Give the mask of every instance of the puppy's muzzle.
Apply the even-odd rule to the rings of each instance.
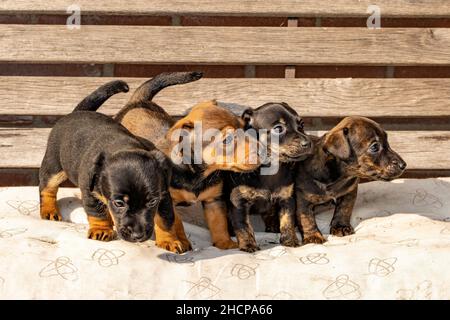
[[[386,167],[384,171],[384,173],[381,178],[384,180],[388,180],[388,181],[392,180],[401,176],[405,170],[407,166],[407,164],[399,155],[394,152],[392,152],[391,159]]]
[[[305,137],[301,139],[300,143],[300,147],[304,150],[311,150],[312,148],[312,143],[311,139],[305,136]]]
[[[150,227],[150,226],[146,228],[138,226],[126,225],[128,226],[122,226],[118,229],[118,233],[120,237],[124,240],[131,242],[142,242],[148,240],[151,236],[153,232],[153,226]]]

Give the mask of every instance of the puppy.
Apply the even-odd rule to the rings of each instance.
[[[88,238],[103,241],[110,241],[115,237],[114,226],[120,238],[132,242],[141,242],[149,239],[154,231],[154,219],[157,227],[165,236],[157,240],[157,246],[176,252],[183,252],[183,245],[178,239],[171,197],[168,191],[171,172],[170,161],[151,143],[134,136],[124,127],[106,115],[85,111],[76,111],[64,117],[57,122],[49,135],[47,149],[39,172],[40,214],[42,219],[60,221],[61,217],[56,200],[59,185],[67,179],[81,189],[83,207],[88,217],[89,225]],[[111,95],[119,91],[128,92],[126,84],[120,81],[114,81],[100,88],[80,103],[76,110],[86,109],[90,103],[97,108]]]
[[[166,111],[151,100],[161,89],[169,85],[185,83],[199,79],[202,75],[196,72],[187,72],[183,73],[163,73],[146,82],[138,88],[124,108],[114,117],[135,135],[152,141],[158,148],[175,161],[170,186],[170,192],[175,206],[187,206],[201,201],[203,207],[205,218],[210,231],[213,245],[221,249],[237,248],[237,244],[231,238],[228,230],[227,213],[226,206],[222,198],[223,180],[222,171],[232,171],[241,172],[254,170],[260,165],[257,161],[253,163],[248,159],[252,158],[250,145],[253,141],[248,140],[238,143],[235,137],[237,129],[244,130],[244,123],[241,119],[225,109],[218,107],[215,101],[207,101],[196,106],[185,116],[176,122]],[[235,143],[234,153],[228,156],[226,162],[217,155],[214,147],[217,142],[225,140],[229,143]],[[218,136],[214,136],[214,141],[199,140],[195,133],[195,125],[201,123],[203,131],[210,129],[218,129]],[[182,139],[187,139],[190,148],[177,151],[177,147]],[[243,160],[237,156],[238,150],[244,150],[245,155]],[[196,146],[200,146],[200,154],[194,154]],[[181,222],[179,228],[183,228]]]
[[[267,167],[272,165],[271,161],[276,161],[275,152],[279,162],[277,172],[270,175],[262,175],[259,170],[243,174],[232,173],[226,174],[226,188],[230,195],[229,203],[231,219],[238,242],[240,250],[248,252],[259,250],[252,227],[249,222],[249,213],[260,213],[267,224],[267,231],[280,232],[280,243],[285,246],[294,247],[300,246],[296,235],[294,185],[295,179],[292,173],[295,169],[297,162],[304,159],[312,153],[312,143],[310,138],[304,133],[302,120],[294,109],[285,103],[268,103],[256,109],[248,109],[243,113],[242,118],[246,124],[246,130],[253,129],[259,133],[263,129],[279,139],[279,145],[270,144],[269,155],[269,161],[262,166]],[[272,228],[274,220],[278,221],[278,228]]]
[[[390,181],[400,176],[404,171],[407,165],[403,159],[390,148],[386,132],[375,122],[369,119],[361,117],[349,117],[342,120],[337,126],[321,137],[312,137],[315,145],[313,156],[298,164],[296,182],[297,218],[303,235],[303,243],[323,243],[325,239],[317,227],[314,215],[314,208],[318,205],[331,202],[335,204],[335,210],[331,225],[330,234],[337,236],[346,236],[354,233],[350,220],[353,208],[357,195],[357,189],[360,178],[384,181]]]

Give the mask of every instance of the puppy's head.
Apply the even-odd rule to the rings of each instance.
[[[190,156],[184,163],[192,163],[205,165],[205,172],[210,172],[218,170],[223,170],[239,172],[251,171],[256,169],[261,165],[258,156],[258,142],[256,138],[250,136],[242,137],[241,133],[244,133],[244,122],[238,117],[234,115],[229,111],[218,106],[215,101],[207,101],[197,105],[183,118],[178,121],[168,132],[168,137],[172,144],[171,149],[174,150],[175,145],[180,143],[184,139],[189,142],[190,150],[183,150],[178,153],[180,157]],[[172,150],[172,158],[174,153]]]
[[[359,117],[347,117],[326,134],[324,142],[324,150],[332,155],[348,164],[347,170],[349,174],[353,174],[359,177],[374,180],[390,181],[400,176],[404,171],[407,164],[399,155],[390,148],[388,141],[387,133],[383,130],[379,124],[367,118]]]
[[[170,179],[170,164],[166,157],[158,150],[149,151],[139,150],[117,152],[106,158],[101,154],[97,159],[91,172],[90,188],[94,193],[99,192],[98,197],[107,207],[120,238],[132,242],[140,242],[148,240],[152,235],[154,228],[154,216],[158,209],[159,202],[168,191],[168,179]]]
[[[302,119],[295,110],[285,103],[267,103],[255,109],[249,109],[245,110],[242,116],[247,128],[252,128],[259,132],[267,132],[268,137],[276,137],[279,143],[274,143],[268,139],[268,152],[277,154],[281,162],[288,162],[304,160],[308,156],[312,154],[313,144],[310,138],[305,134]]]

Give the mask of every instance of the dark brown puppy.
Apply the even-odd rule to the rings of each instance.
[[[323,243],[325,239],[317,227],[314,215],[314,210],[317,205],[331,202],[335,204],[335,210],[331,225],[330,234],[337,236],[346,236],[354,233],[350,220],[353,208],[357,195],[357,189],[360,178],[384,181],[390,181],[400,176],[406,168],[406,163],[399,155],[390,148],[386,132],[375,122],[369,119],[361,117],[347,117],[322,137],[314,137],[315,148],[313,156],[299,163],[296,180],[297,218],[303,237],[303,243]]]
[[[261,214],[268,226],[265,231],[280,232],[280,243],[285,246],[294,247],[300,246],[295,230],[295,209],[294,186],[295,178],[293,174],[297,163],[312,154],[312,140],[304,133],[302,120],[295,110],[285,103],[267,103],[256,109],[248,109],[244,111],[242,117],[246,125],[247,133],[252,131],[260,137],[267,134],[279,141],[276,145],[274,141],[268,145],[269,157],[263,167],[277,166],[274,171],[264,175],[258,170],[248,173],[226,173],[226,190],[230,194],[229,205],[232,224],[237,237],[240,250],[248,252],[253,252],[259,249],[255,239],[254,232],[249,220],[249,214],[254,213]],[[271,221],[277,221],[279,228],[274,230],[269,227]]]
[[[176,238],[175,219],[169,189],[171,173],[171,164],[168,158],[151,143],[143,139],[134,136],[124,127],[106,115],[87,111],[77,111],[88,108],[89,103],[98,108],[110,95],[120,91],[128,91],[128,87],[122,81],[115,81],[100,88],[80,103],[75,112],[64,117],[57,122],[50,134],[45,155],[39,172],[40,184],[40,211],[42,219],[55,220],[62,220],[56,202],[56,195],[60,184],[68,179],[81,189],[83,206],[88,217],[89,225],[88,238],[103,241],[113,240],[115,227],[120,238],[133,242],[140,242],[149,239],[154,229],[154,220],[159,221],[168,236],[160,241],[160,245],[172,251],[183,252],[182,245]]]
[[[163,73],[146,82],[139,87],[124,108],[116,115],[115,119],[120,122],[135,135],[151,141],[168,156],[173,157],[172,151],[179,140],[171,138],[178,133],[190,137],[191,151],[194,152],[195,137],[194,128],[196,123],[201,123],[203,130],[214,129],[219,130],[221,136],[216,138],[218,142],[231,137],[234,142],[234,133],[239,129],[244,129],[244,123],[241,119],[225,109],[218,107],[215,101],[209,101],[198,104],[183,118],[175,122],[165,110],[151,100],[162,88],[172,85],[191,82],[201,78],[201,73],[195,72],[184,72],[182,73]],[[201,163],[182,163],[174,166],[170,188],[170,192],[175,206],[190,205],[200,201],[203,207],[206,221],[210,230],[213,245],[221,249],[237,248],[237,244],[231,238],[228,230],[227,213],[226,206],[221,197],[223,185],[222,171],[232,171],[241,172],[255,170],[260,163],[251,164],[247,161],[241,162],[237,154],[239,150],[245,150],[245,161],[250,158],[250,141],[246,140],[235,148],[235,154],[230,157],[231,161],[216,161],[212,141],[201,141]],[[183,230],[182,220],[177,218],[177,230]],[[190,247],[188,240],[183,236],[183,243]],[[157,227],[155,232],[157,239],[159,234]],[[179,153],[181,158],[187,155]],[[196,158],[191,154],[192,159]]]

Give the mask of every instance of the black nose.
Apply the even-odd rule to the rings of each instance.
[[[393,160],[392,164],[397,166],[402,170],[406,169],[407,165],[405,161],[399,160]]]
[[[302,148],[306,149],[311,148],[312,143],[311,142],[310,140],[302,140],[300,144]]]
[[[146,237],[145,231],[137,231],[131,226],[125,226],[120,229],[120,233],[124,236],[123,237],[131,241],[141,241],[145,239]]]

